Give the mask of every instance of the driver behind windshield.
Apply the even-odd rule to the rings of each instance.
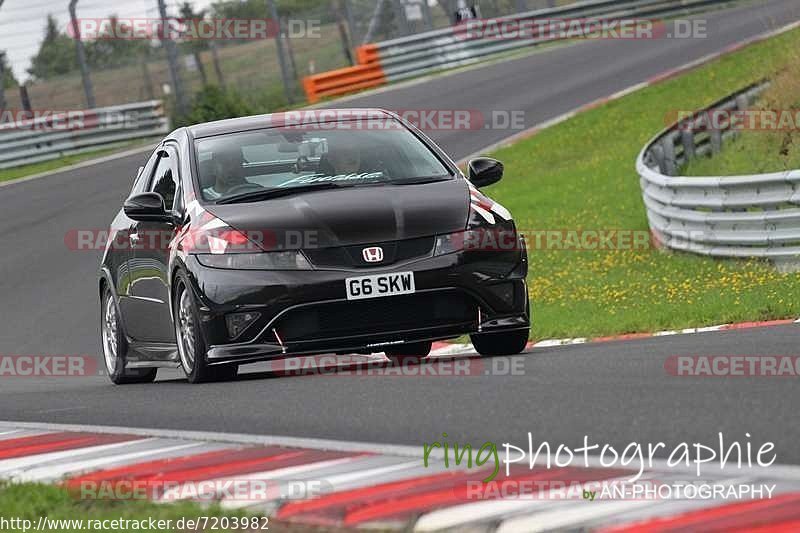
[[[319,168],[320,172],[331,176],[340,175],[354,174],[362,172],[362,161],[360,148],[349,143],[333,138],[328,140],[328,152],[322,157]]]
[[[205,167],[201,173],[204,178],[204,186],[203,193],[206,199],[216,199],[228,194],[233,189],[242,185],[246,185],[251,183],[244,178],[243,172],[241,151],[237,149],[233,151],[223,151],[215,152],[210,160],[204,161],[200,165]],[[209,183],[212,179],[214,183]]]

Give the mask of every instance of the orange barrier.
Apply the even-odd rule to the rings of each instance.
[[[388,83],[380,63],[378,48],[376,44],[365,44],[356,48],[357,65],[325,72],[319,74],[308,76],[303,79],[303,85],[309,103],[317,103],[322,97],[337,96],[368,88],[376,87]]]
[[[375,44],[365,44],[356,48],[356,56],[359,64],[364,65],[379,62],[379,55],[378,46]]]
[[[342,68],[306,77],[302,80],[308,103],[317,103],[322,97],[337,96],[357,91],[362,89],[376,87],[387,83],[383,70],[379,63]]]

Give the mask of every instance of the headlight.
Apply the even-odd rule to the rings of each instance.
[[[247,253],[225,254],[200,254],[196,255],[198,262],[204,266],[223,269],[246,270],[312,270],[311,266],[301,251],[284,251],[280,252]]]
[[[498,252],[525,251],[525,244],[512,223],[493,227],[481,227],[455,233],[437,236],[434,251],[434,256],[438,256],[456,252]]]
[[[465,232],[457,232],[449,234],[437,236],[434,251],[434,256],[439,256],[464,250]]]

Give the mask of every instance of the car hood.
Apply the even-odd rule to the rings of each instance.
[[[465,230],[469,212],[469,190],[465,179],[456,179],[425,184],[372,186],[313,191],[251,203],[207,205],[206,209],[233,228],[263,237],[267,248],[296,249],[311,246],[325,247],[386,242]]]

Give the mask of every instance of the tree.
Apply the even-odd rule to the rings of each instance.
[[[3,74],[2,84],[4,89],[12,88],[18,86],[18,83],[8,62],[8,60],[5,52],[0,52],[0,70]]]
[[[103,69],[116,67],[134,62],[143,57],[148,57],[152,50],[149,41],[141,39],[97,39],[86,43],[88,62],[93,68]],[[108,16],[104,26],[109,26],[116,29],[121,35],[131,31],[130,25],[119,21],[118,17],[112,14]],[[101,29],[99,33],[103,34],[105,30]]]
[[[204,50],[208,48],[208,41],[195,38],[184,43],[184,47],[188,48],[193,55],[197,68],[201,76],[202,82],[204,86],[208,86],[208,81],[207,77],[200,53]],[[190,24],[194,23],[205,18],[206,14],[206,9],[194,11],[191,2],[185,1],[179,6],[180,17],[185,20]]]
[[[58,30],[58,22],[52,14],[48,14],[45,30],[45,36],[36,55],[32,59],[32,63],[28,70],[29,75],[37,79],[44,79],[68,73],[78,68],[74,41],[67,35]]]

